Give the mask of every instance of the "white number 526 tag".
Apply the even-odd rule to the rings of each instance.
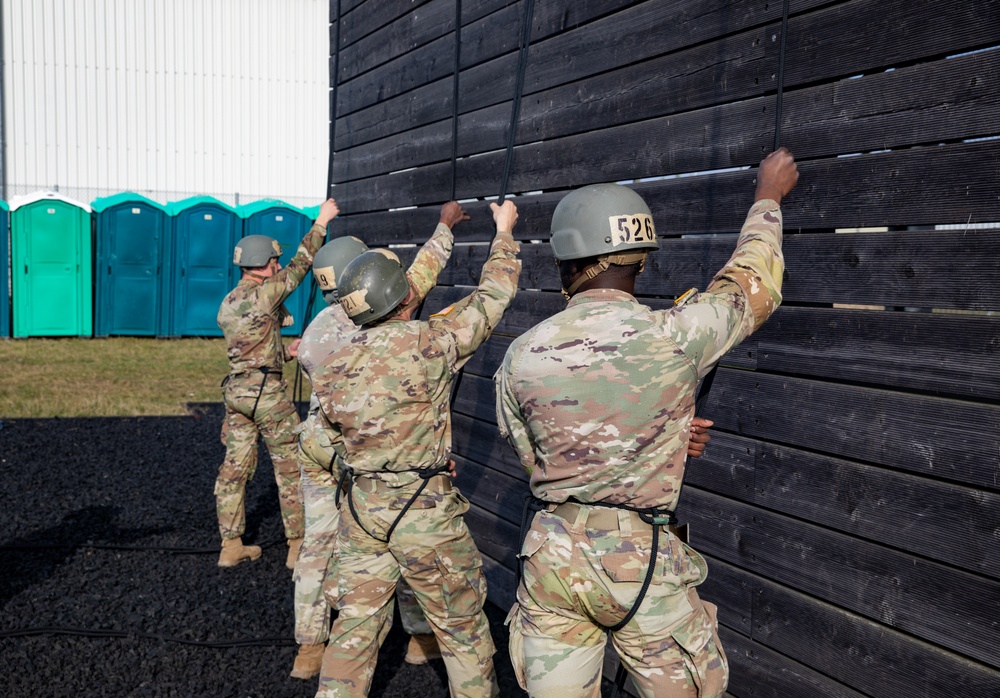
[[[609,219],[612,236],[612,247],[627,244],[649,242],[655,241],[656,237],[654,226],[651,216],[644,214],[632,214],[628,215],[611,216]]]

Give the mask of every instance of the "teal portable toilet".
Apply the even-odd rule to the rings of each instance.
[[[223,298],[238,282],[239,270],[232,262],[234,248],[241,235],[241,221],[235,209],[212,197],[192,197],[182,201],[169,203],[167,207],[172,223],[172,268],[170,272],[171,303],[170,335],[175,336],[223,336],[215,320]]]
[[[93,313],[91,208],[87,205],[52,192],[41,192],[10,200],[10,219],[12,266],[13,333],[15,337],[91,335]]]
[[[9,205],[5,202],[0,200],[0,337],[10,337],[10,311],[9,278],[10,267],[9,262]]]
[[[243,220],[243,236],[252,235],[266,235],[277,239],[282,249],[280,262],[284,268],[296,253],[300,242],[310,229],[313,220],[303,210],[278,200],[261,200],[240,206],[236,209]],[[285,307],[293,314],[294,324],[281,330],[284,335],[301,335],[310,318],[305,317],[310,310],[309,293],[315,286],[310,272],[285,302]]]
[[[164,336],[169,335],[170,299],[168,279],[170,244],[170,219],[165,207],[137,193],[125,192],[97,199],[91,203],[96,219],[95,316],[95,336],[123,335]]]

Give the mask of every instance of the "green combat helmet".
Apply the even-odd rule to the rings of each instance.
[[[380,249],[365,252],[347,265],[338,283],[339,301],[350,318],[359,326],[371,324],[389,315],[407,298],[410,288],[407,278],[396,255],[390,251]]]
[[[557,262],[598,257],[598,263],[588,267],[567,292],[571,295],[581,285],[614,264],[627,265],[644,262],[649,250],[656,250],[659,246],[650,209],[641,197],[631,189],[617,184],[599,184],[586,186],[569,193],[559,202],[552,216],[550,243]]]
[[[248,235],[240,240],[237,244],[234,251],[233,263],[242,268],[258,268],[267,266],[270,259],[280,257],[282,253],[281,247],[276,239],[263,235]]]
[[[337,283],[349,263],[368,250],[367,245],[357,237],[349,236],[343,236],[330,241],[321,247],[314,257],[313,266],[313,274],[326,302],[330,304],[337,302]]]

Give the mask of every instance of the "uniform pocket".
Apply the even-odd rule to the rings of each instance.
[[[649,556],[640,556],[633,552],[625,552],[623,553],[607,553],[600,556],[599,560],[606,574],[615,582],[639,582],[644,581],[648,571],[649,563]],[[662,562],[657,561],[656,565],[661,569],[653,572],[662,571]]]
[[[713,698],[724,694],[728,681],[728,665],[717,638],[715,624],[704,606],[699,604],[695,611],[671,629],[670,633],[680,648],[686,667],[692,676],[699,689],[698,695],[704,698]]]
[[[486,581],[481,571],[482,557],[469,536],[466,540],[447,541],[436,548],[437,565],[442,578],[442,591],[445,615],[449,618],[474,616],[481,611],[486,594]]]

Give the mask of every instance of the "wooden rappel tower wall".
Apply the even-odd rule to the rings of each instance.
[[[492,229],[487,197],[515,196],[524,267],[518,296],[494,335],[463,371],[454,406],[454,447],[461,488],[474,505],[467,518],[484,555],[492,602],[507,608],[514,593],[514,551],[526,478],[496,429],[492,376],[512,338],[564,306],[547,239],[551,212],[565,191],[588,183],[618,181],[634,186],[651,206],[662,243],[641,277],[637,295],[660,308],[691,287],[703,288],[728,256],[753,195],[755,166],[774,146],[776,128],[799,162],[800,184],[784,202],[786,274],[783,306],[765,326],[723,360],[702,415],[717,422],[706,456],[690,463],[680,514],[711,567],[702,595],[719,604],[734,696],[897,698],[1000,695],[1000,224],[1000,148],[1000,3],[996,0],[646,0],[331,0],[331,191],[343,209],[334,234],[355,234],[373,245],[394,245],[403,258],[432,233],[441,203],[457,197],[474,218],[456,228],[457,247],[423,315],[465,294],[476,284]]]

